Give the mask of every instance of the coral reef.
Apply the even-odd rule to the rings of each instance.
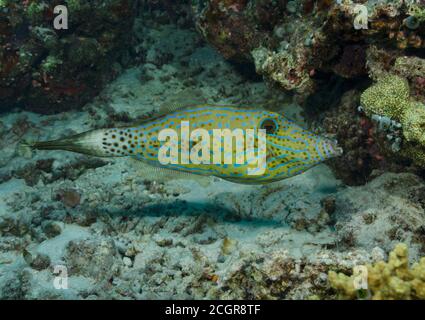
[[[196,24],[202,35],[227,58],[254,62],[259,73],[281,85],[284,89],[293,90],[304,96],[312,93],[316,84],[315,75],[319,72],[333,72],[347,79],[366,75],[366,51],[369,45],[364,44],[374,44],[384,48],[400,50],[411,48],[425,48],[423,27],[423,5],[414,1],[395,1],[367,1],[360,4],[350,1],[273,1],[269,0],[247,1],[236,0],[226,1],[210,0],[212,1],[193,1],[193,8]],[[366,17],[360,15],[366,11]]]
[[[375,114],[389,117],[397,121],[401,120],[405,111],[410,107],[410,103],[409,99],[410,93],[409,86],[406,80],[396,75],[386,75],[378,80],[378,82],[363,92],[361,96],[360,102],[366,113],[369,115]]]
[[[377,173],[386,171],[397,172],[407,171],[419,173],[420,169],[409,163],[408,159],[400,153],[401,148],[404,137],[401,128],[401,124],[387,117],[375,115],[367,116],[362,108],[358,108],[360,102],[361,90],[356,89],[346,91],[342,96],[340,101],[336,106],[323,111],[317,116],[310,116],[313,121],[313,126],[325,132],[334,136],[344,151],[343,155],[328,162],[331,168],[333,168],[335,175],[349,185],[359,185],[371,180]],[[316,105],[314,105],[310,108],[315,109]]]
[[[398,164],[404,164],[408,158],[421,168],[425,162],[424,149],[420,129],[423,125],[422,115],[425,93],[424,62],[419,53],[425,47],[424,20],[424,5],[413,1],[366,1],[361,4],[350,1],[335,2],[306,0],[302,1],[210,1],[193,1],[194,17],[199,30],[209,43],[216,47],[225,58],[254,64],[257,72],[272,82],[279,84],[282,89],[295,91],[299,102],[303,102],[320,87],[322,82],[333,74],[346,79],[357,79],[364,83],[368,76],[377,82],[361,94],[361,106],[368,117],[379,124],[367,125],[371,121],[362,119],[369,128],[359,128],[360,135],[346,133],[361,141],[368,135],[370,148],[360,156],[351,157],[350,166],[360,166],[369,161],[365,158],[378,159],[393,163],[393,159],[400,160]],[[393,130],[375,130],[382,122],[398,121],[403,128]],[[338,132],[341,144],[351,144],[349,136],[345,140],[344,133]],[[381,166],[373,164],[365,167],[376,168]],[[347,145],[349,154],[355,152]],[[364,134],[366,130],[377,132]],[[367,15],[361,18],[363,10]]]
[[[398,244],[390,254],[388,262],[380,261],[372,265],[367,265],[367,286],[372,299],[376,300],[401,299],[425,299],[425,258],[422,258],[410,268],[408,258],[408,247],[404,244]],[[345,299],[355,299],[361,289],[355,287],[356,276],[347,276],[342,273],[337,273],[332,270],[329,274],[329,281],[331,286],[339,292],[339,297]]]
[[[227,0],[192,1],[192,5],[169,0],[147,0],[138,2],[143,8],[135,19],[132,35],[133,65],[121,71],[96,97],[79,109],[48,115],[17,109],[4,109],[0,117],[0,299],[332,299],[357,295],[351,290],[347,295],[348,278],[330,271],[347,274],[358,265],[371,265],[374,293],[389,299],[388,286],[403,288],[397,295],[401,298],[423,298],[423,263],[407,268],[407,253],[403,247],[390,256],[389,263],[381,263],[398,242],[406,243],[412,261],[425,255],[425,185],[419,171],[407,161],[413,152],[421,154],[424,93],[423,58],[401,51],[403,46],[415,49],[424,35],[420,11],[414,11],[415,20],[406,21],[408,6],[400,6],[398,2],[379,1],[370,11],[369,30],[353,30],[350,2],[312,1]],[[291,179],[268,185],[238,185],[212,177],[203,186],[189,177],[162,183],[142,175],[136,162],[126,158],[99,159],[58,151],[20,153],[17,144],[23,139],[48,140],[95,128],[127,124],[155,115],[165,105],[205,103],[263,106],[281,112],[299,124],[305,125],[304,115],[319,132],[332,134],[344,149],[344,155],[333,162],[323,164]],[[105,58],[114,70],[118,56],[96,55],[105,45],[96,38],[113,39],[117,32],[109,15],[122,14],[121,10],[102,12],[104,21],[92,35],[82,34],[97,18],[87,19],[87,8],[97,1],[83,2],[74,0],[66,2],[76,14],[71,19],[85,18],[77,24],[82,27],[48,37],[46,45],[57,49],[55,39],[70,39],[70,56],[45,51],[33,65],[37,72],[54,73],[64,67],[77,74],[96,73],[93,88],[106,69],[96,67]],[[383,105],[371,95],[367,107],[359,108],[361,97],[382,90],[386,98],[400,97],[400,91],[387,92],[382,82],[387,77],[399,84],[406,107]],[[258,71],[287,89],[307,94],[328,81],[318,94],[321,99],[310,101],[311,109],[294,104],[286,92],[255,75],[254,63]],[[32,18],[32,33],[43,34],[39,27],[47,23],[38,4],[51,2],[28,1],[27,6]],[[68,270],[68,290],[59,290],[54,287],[57,266]],[[191,9],[201,35],[232,62],[227,61],[204,42],[191,23]],[[381,271],[404,272],[403,281],[383,279]],[[0,11],[14,2],[17,10],[25,5],[20,2],[0,0]],[[5,22],[20,17],[14,14],[0,18],[1,34]],[[71,67],[86,61],[94,66],[72,71]],[[28,34],[18,32],[14,49]],[[63,111],[67,104],[45,105]],[[342,294],[331,288],[339,281]],[[104,1],[107,7],[124,1]],[[25,79],[17,77],[10,84]],[[76,77],[71,81],[87,81]],[[131,23],[131,14],[124,24]],[[113,28],[106,35],[106,26]],[[389,267],[401,261],[401,266]]]
[[[0,78],[0,97],[2,111],[19,105],[38,112],[49,113],[81,107],[95,96],[108,81],[115,76],[120,69],[120,64],[126,66],[125,56],[130,49],[131,31],[135,15],[134,2],[130,0],[87,1],[71,0],[63,2],[55,0],[29,1],[8,0],[2,2],[0,10]],[[53,21],[56,16],[53,11],[56,5],[66,4],[69,10],[68,30],[57,30],[53,28]]]
[[[425,60],[418,57],[412,56],[395,55],[389,56],[376,48],[374,47],[370,49],[368,62],[369,74],[377,82],[363,92],[360,101],[361,106],[369,117],[377,115],[389,118],[400,123],[404,139],[400,152],[403,157],[413,160],[414,163],[421,167],[425,165],[425,145],[422,132],[425,125],[424,114],[425,107],[423,90],[424,84],[423,72],[425,71]],[[381,52],[385,59],[378,57]]]

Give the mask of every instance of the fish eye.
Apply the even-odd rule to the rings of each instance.
[[[265,119],[261,122],[260,127],[260,128],[266,130],[266,133],[269,134],[274,134],[277,130],[278,126],[277,122],[273,119]]]

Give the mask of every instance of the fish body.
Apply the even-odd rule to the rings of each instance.
[[[104,157],[117,157],[128,156],[137,158],[147,164],[158,167],[206,176],[216,176],[234,182],[248,184],[262,184],[280,180],[299,174],[328,159],[340,155],[342,151],[334,141],[314,134],[304,129],[282,115],[277,113],[260,109],[244,109],[232,106],[219,106],[205,105],[176,110],[139,124],[127,127],[94,130],[59,140],[33,143],[31,147],[37,149],[59,149]],[[261,128],[265,135],[265,167],[261,174],[247,174],[249,168],[254,168],[247,160],[243,163],[235,161],[237,156],[236,141],[232,153],[232,163],[218,162],[208,161],[199,164],[181,161],[183,156],[183,138],[182,127],[183,123],[188,125],[190,131],[200,129],[212,136],[217,129],[232,131],[239,128],[245,132],[252,129],[256,134]],[[163,143],[159,138],[160,132],[165,129],[170,129],[180,133],[177,147],[179,163],[162,164],[159,160],[159,154]],[[254,151],[259,154],[260,146],[258,139],[254,139]],[[214,142],[202,142],[209,144],[207,149],[212,153]],[[191,141],[188,148],[192,148],[197,142]]]

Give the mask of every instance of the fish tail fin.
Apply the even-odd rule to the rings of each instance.
[[[102,140],[105,130],[103,129],[99,129],[78,134],[60,139],[48,141],[33,141],[23,140],[18,147],[18,151],[21,155],[26,156],[31,155],[34,150],[62,150],[102,157],[107,157],[114,156],[114,154],[106,153],[102,146]]]

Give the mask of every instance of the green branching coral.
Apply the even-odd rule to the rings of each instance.
[[[396,75],[387,74],[378,80],[378,82],[365,90],[361,96],[361,104],[367,114],[371,115],[375,114],[388,117],[398,121],[402,118],[402,115],[410,105],[410,101],[409,97],[410,95],[408,82],[403,78]]]
[[[371,265],[367,265],[367,283],[371,298],[375,300],[392,299],[425,299],[425,257],[421,258],[419,262],[414,264],[409,269],[408,256],[408,247],[404,244],[398,244],[390,254],[388,262],[381,261]],[[348,276],[344,274],[331,271],[329,273],[329,283],[338,293],[340,299],[355,299],[359,293],[355,286],[357,280],[355,276]]]

